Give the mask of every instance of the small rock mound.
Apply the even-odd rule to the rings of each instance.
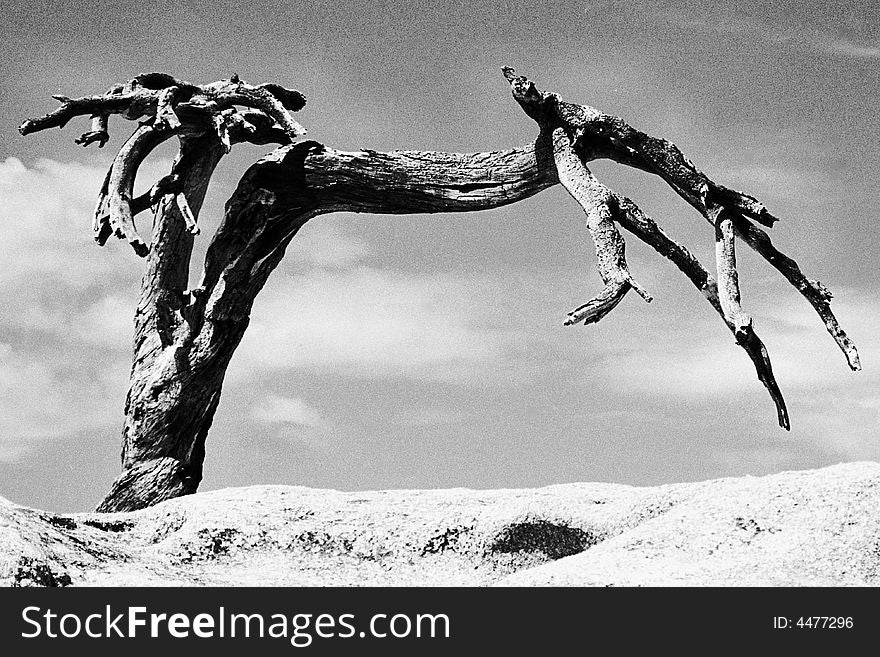
[[[493,543],[490,550],[497,553],[540,552],[546,555],[548,559],[554,560],[580,553],[598,542],[598,539],[589,532],[582,529],[544,520],[511,524],[506,527]]]

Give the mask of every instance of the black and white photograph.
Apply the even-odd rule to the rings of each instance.
[[[880,148],[880,4],[866,0],[621,1],[171,1],[13,2],[0,23],[0,588],[5,590],[1,626],[22,645],[130,645],[159,640],[322,649],[348,655],[369,643],[380,649],[469,646],[480,600],[499,600],[561,622],[577,594],[587,608],[666,600],[801,592],[819,603],[760,611],[744,603],[742,633],[843,639],[878,623],[846,594],[880,586]],[[510,638],[513,616],[486,631]],[[537,619],[528,631],[555,635]]]

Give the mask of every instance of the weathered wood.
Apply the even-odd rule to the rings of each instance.
[[[306,102],[301,93],[272,84],[250,85],[237,78],[197,86],[162,73],[144,74],[101,95],[75,99],[57,97],[62,106],[43,117],[23,122],[21,134],[64,125],[75,116],[91,116],[91,129],[76,142],[105,144],[110,113],[129,119],[147,117],[123,145],[103,183],[95,218],[96,238],[101,245],[113,234],[128,240],[147,261],[135,318],[133,361],[123,429],[122,473],[98,508],[102,511],[132,510],[196,491],[201,480],[206,438],[220,398],[225,371],[249,323],[253,303],[298,230],[315,216],[336,211],[391,214],[419,214],[483,210],[518,202],[560,182],[584,210],[604,288],[597,296],[570,313],[566,324],[598,322],[633,288],[648,301],[650,297],[629,273],[619,224],[674,263],[704,295],[750,358],[775,404],[780,425],[789,429],[788,415],[766,351],[741,305],[734,242],[738,235],[784,275],[813,305],[854,370],[859,368],[857,351],[830,310],[830,293],[772,245],[769,236],[752,222],[772,226],[777,220],[757,199],[715,183],[695,167],[673,143],[638,131],[621,119],[538,90],[532,81],[504,68],[515,99],[540,128],[535,141],[523,147],[487,153],[339,151],[302,138],[306,130],[290,115]],[[601,157],[657,174],[712,224],[716,237],[718,282],[686,248],[673,240],[631,201],[607,188],[593,176],[586,163]],[[198,215],[214,168],[225,153],[239,142],[283,145],[250,167],[227,203],[224,216],[209,245],[199,286],[187,291]],[[142,196],[131,198],[140,162],[162,141],[177,136],[181,150],[170,171]],[[134,217],[148,208],[155,209],[149,249],[135,230]]]
[[[200,480],[205,438],[218,402],[225,370],[247,327],[253,302],[295,234],[306,221],[319,214],[341,210],[380,213],[463,211],[496,207],[526,198],[556,183],[552,170],[541,163],[541,149],[534,145],[502,152],[471,154],[404,152],[389,153],[332,151],[310,141],[282,148],[250,168],[227,205],[225,216],[209,247],[203,279],[198,289],[185,294],[192,240],[178,206],[166,198],[160,203],[136,320],[135,355],[123,434],[123,473],[98,509],[104,511],[131,509],[153,503],[159,489],[172,496],[195,491]],[[204,145],[191,146],[193,153],[208,153],[198,169],[192,164],[175,167],[191,173],[183,193],[197,214],[213,166],[222,154],[222,145],[210,134],[202,138],[214,142],[212,151]]]
[[[42,117],[25,120],[19,127],[20,134],[26,135],[52,127],[63,127],[74,117],[87,115],[95,118],[91,131],[76,141],[85,145],[94,141],[85,136],[95,132],[106,132],[106,119],[111,114],[120,114],[131,120],[148,115],[171,129],[178,127],[177,107],[184,109],[200,108],[218,112],[236,106],[250,107],[263,112],[277,123],[292,139],[305,134],[305,130],[292,116],[290,112],[300,110],[305,104],[305,98],[300,92],[274,84],[250,85],[237,77],[199,86],[159,73],[138,75],[125,85],[117,85],[105,94],[74,99],[59,95],[53,96],[62,105]]]
[[[752,319],[741,307],[740,290],[736,264],[734,227],[730,213],[720,207],[715,207],[709,211],[715,223],[716,241],[716,261],[718,280],[718,296],[723,316],[734,335],[737,342],[751,357],[759,379],[767,389],[776,406],[779,426],[790,431],[790,423],[786,406],[773,373],[769,356],[763,343],[755,332]]]
[[[732,219],[738,236],[786,278],[793,287],[798,290],[813,307],[824,323],[828,332],[838,345],[846,358],[851,371],[861,371],[860,359],[855,345],[839,324],[830,307],[832,293],[818,281],[809,279],[793,259],[776,249],[767,233],[741,216],[733,215]]]
[[[571,312],[565,324],[570,325],[582,322],[586,324],[597,322],[613,309],[630,289],[634,289],[649,303],[653,298],[631,277],[625,257],[625,243],[614,221],[614,194],[595,178],[574,150],[570,140],[562,128],[553,129],[554,158],[557,174],[561,184],[584,209],[587,219],[587,227],[594,242],[597,259],[597,267],[605,287],[597,296]]]

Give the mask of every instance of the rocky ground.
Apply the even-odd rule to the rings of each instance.
[[[514,490],[404,490],[348,493],[283,486],[259,486],[213,491],[178,499],[135,513],[61,515],[20,507],[0,497],[0,586],[262,585],[434,585],[599,586],[664,585],[880,585],[880,463],[849,463],[817,470],[640,488],[614,484],[587,483]]]

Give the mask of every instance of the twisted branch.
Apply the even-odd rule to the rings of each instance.
[[[525,102],[531,106],[530,112],[564,126],[574,140],[576,152],[586,160],[604,158],[657,175],[714,225],[715,212],[720,208],[729,214],[735,233],[788,280],[813,307],[844,355],[853,372],[861,369],[856,346],[840,326],[830,307],[831,294],[823,285],[805,276],[795,261],[775,248],[766,232],[757,226],[752,221],[771,227],[779,220],[761,202],[749,195],[728,188],[713,181],[701,171],[670,141],[653,137],[634,128],[618,117],[605,114],[591,107],[563,102],[556,95],[539,92],[530,81],[515,75],[512,69],[505,69],[507,80],[517,79],[513,94],[521,104]]]
[[[62,105],[42,117],[25,120],[18,129],[23,136],[53,127],[63,128],[73,117],[87,115],[101,119],[102,123],[92,127],[92,131],[106,131],[106,117],[112,114],[123,114],[125,118],[133,120],[146,115],[157,117],[159,123],[168,122],[172,128],[177,121],[173,118],[179,105],[185,108],[211,108],[217,111],[236,106],[243,106],[262,111],[272,118],[293,139],[305,134],[305,129],[289,114],[305,106],[305,98],[300,92],[273,84],[251,85],[234,76],[230,79],[204,85],[194,85],[160,72],[138,76],[125,85],[117,85],[105,94],[74,99],[61,95],[52,96]]]
[[[855,345],[839,324],[830,307],[832,293],[818,281],[809,279],[802,271],[793,259],[776,249],[767,233],[740,215],[733,214],[732,219],[737,235],[787,279],[813,307],[824,323],[828,332],[843,353],[851,370],[856,371],[861,370],[860,359]]]
[[[160,144],[172,136],[172,131],[168,128],[157,128],[150,125],[141,125],[122,147],[111,165],[105,196],[106,201],[99,200],[98,211],[107,210],[107,216],[96,216],[95,224],[101,226],[108,221],[114,234],[121,239],[127,239],[137,254],[142,257],[146,255],[149,249],[137,232],[133,219],[132,205],[134,183],[138,168],[147,155]],[[99,229],[99,236],[104,234],[105,230]]]
[[[716,183],[694,166],[672,142],[643,133],[620,119],[588,106],[564,102],[555,94],[544,92],[510,68],[503,69],[517,103],[541,128],[537,140],[528,147],[498,153],[457,154],[406,151],[388,153],[335,151],[315,142],[301,142],[306,130],[291,115],[303,107],[306,98],[299,92],[272,84],[250,85],[236,77],[200,86],[160,73],[143,74],[101,96],[55,97],[62,105],[41,118],[26,120],[19,129],[22,134],[64,125],[75,116],[90,116],[90,129],[75,141],[85,146],[96,142],[100,148],[109,140],[108,120],[111,113],[130,120],[147,117],[122,146],[107,174],[96,206],[94,228],[99,245],[113,234],[128,241],[139,256],[151,252],[135,228],[134,217],[148,208],[158,208],[151,242],[152,250],[144,280],[142,321],[152,321],[161,337],[158,349],[176,342],[175,333],[182,330],[197,353],[228,357],[222,345],[246,325],[252,302],[289,242],[306,220],[321,213],[341,210],[385,213],[473,210],[517,201],[559,181],[586,213],[586,225],[596,249],[597,268],[604,286],[600,293],[568,314],[566,324],[593,323],[607,315],[632,288],[648,302],[652,297],[631,276],[618,223],[677,265],[713,306],[749,357],[776,406],[780,427],[790,428],[786,408],[765,347],[755,332],[752,319],[742,308],[734,245],[737,235],[779,271],[812,304],[854,371],[860,367],[856,348],[830,312],[831,293],[821,283],[807,278],[793,260],[774,247],[767,233],[755,224],[771,227],[778,219],[757,199]],[[689,251],[664,232],[631,201],[607,188],[593,176],[586,163],[603,157],[659,176],[702,215],[715,230],[717,281]],[[214,165],[237,142],[286,145],[251,168],[227,206],[226,216],[209,246],[201,287],[185,293],[193,235],[198,233],[197,216]],[[133,187],[140,162],[162,142],[175,136],[181,141],[181,152],[170,171],[145,193],[132,199]]]
[[[737,344],[742,347],[752,361],[760,380],[766,387],[776,405],[779,425],[788,430],[790,425],[784,401],[776,383],[768,356],[763,344],[753,330],[738,333],[741,322],[732,321],[728,313],[724,310],[718,286],[712,276],[688,249],[672,239],[630,199],[618,196],[618,201],[621,211],[617,218],[618,222],[626,229],[676,265],[703,295],[716,311],[734,335]]]
[[[634,280],[629,271],[625,258],[625,242],[613,222],[613,194],[595,178],[574,151],[564,130],[556,128],[553,132],[554,159],[559,182],[583,208],[587,218],[587,227],[593,239],[597,256],[597,268],[605,286],[597,296],[569,313],[565,326],[582,322],[586,324],[597,322],[613,309],[630,289],[634,290],[648,302],[652,300],[651,296]]]
[[[791,428],[784,400],[773,375],[771,363],[766,348],[754,330],[752,318],[743,311],[740,302],[740,294],[735,252],[735,235],[732,219],[726,211],[719,207],[714,209],[716,240],[716,263],[718,278],[718,296],[724,318],[734,335],[737,343],[749,354],[755,366],[759,379],[767,389],[776,406],[779,425],[787,430]]]
[[[142,257],[150,250],[135,228],[134,216],[157,204],[164,195],[171,194],[191,233],[198,233],[195,216],[185,195],[171,189],[172,178],[162,179],[147,194],[132,198],[137,171],[144,158],[161,143],[173,136],[196,136],[213,129],[227,154],[235,142],[250,141],[257,143],[287,143],[305,135],[305,129],[289,115],[305,106],[305,97],[298,92],[274,84],[250,85],[235,77],[199,87],[160,72],[137,76],[124,85],[116,85],[102,95],[72,99],[65,96],[54,96],[62,105],[43,117],[25,120],[18,129],[24,135],[53,127],[63,127],[72,117],[90,115],[91,129],[74,141],[84,146],[97,142],[100,148],[109,140],[108,119],[110,114],[119,114],[131,121],[146,115],[148,119],[140,125],[119,150],[100,190],[93,226],[96,241],[103,246],[112,234],[129,242],[136,254]],[[240,112],[236,106],[253,108]],[[173,179],[178,179],[182,171],[177,171]]]
[[[790,425],[784,400],[775,379],[767,350],[755,332],[751,317],[742,309],[735,255],[735,234],[739,236],[779,271],[814,307],[854,371],[860,368],[858,355],[854,345],[839,325],[830,308],[831,293],[818,282],[805,277],[795,262],[776,249],[765,232],[753,224],[752,220],[770,227],[778,220],[758,199],[715,183],[693,165],[675,145],[637,130],[618,117],[610,116],[588,106],[564,102],[555,94],[539,91],[534,83],[506,67],[503,72],[510,85],[514,97],[528,115],[538,123],[542,132],[553,131],[555,146],[559,144],[556,160],[560,181],[585,209],[597,249],[598,267],[606,286],[600,295],[570,314],[567,323],[598,321],[613,309],[633,284],[623,257],[624,244],[612,221],[617,221],[675,263],[709,299],[754,364],[759,379],[767,389],[776,407],[780,426],[788,430]],[[610,192],[594,179],[585,164],[595,158],[605,158],[658,175],[713,225],[716,235],[717,284],[696,259],[685,249],[670,239],[630,201]],[[617,202],[619,212],[609,212],[610,202]]]

